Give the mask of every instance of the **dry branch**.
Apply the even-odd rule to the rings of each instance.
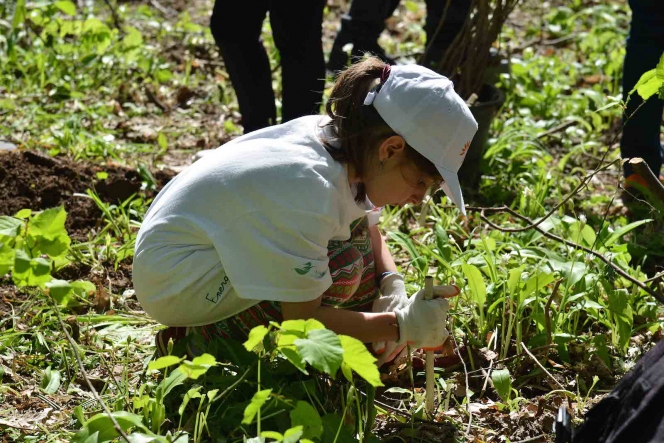
[[[602,254],[588,248],[545,231],[534,224],[532,220],[518,213],[507,206],[491,208],[487,207],[470,207],[466,206],[466,210],[471,211],[476,211],[481,213],[482,220],[486,222],[491,228],[506,232],[515,232],[509,228],[504,228],[493,223],[484,214],[485,211],[496,212],[506,212],[523,221],[546,237],[574,248],[580,249],[598,258],[615,270],[617,274],[634,284],[655,298],[664,305],[664,295],[661,294],[650,288],[644,283],[626,273],[625,271]]]

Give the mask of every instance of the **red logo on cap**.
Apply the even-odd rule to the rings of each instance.
[[[460,154],[460,156],[464,156],[466,153],[470,145],[471,141],[468,141],[464,146]]]

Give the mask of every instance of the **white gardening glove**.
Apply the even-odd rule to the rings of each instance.
[[[413,347],[428,350],[440,348],[448,337],[449,333],[446,328],[447,313],[449,304],[445,297],[451,297],[458,294],[459,290],[456,286],[446,285],[448,286],[435,286],[433,292],[433,298],[425,301],[424,289],[418,291],[405,308],[395,310],[399,326],[399,338],[395,343],[399,345],[408,343]]]
[[[381,281],[379,290],[380,289],[381,296],[373,301],[372,312],[379,313],[393,312],[397,309],[405,308],[409,302],[406,292],[404,280],[403,276],[397,273],[386,275]],[[394,342],[388,342],[383,341],[372,343],[373,350],[378,356],[385,353],[392,354],[397,346]]]

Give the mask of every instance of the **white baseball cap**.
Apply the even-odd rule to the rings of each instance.
[[[463,197],[457,173],[462,164],[469,146],[478,126],[467,105],[455,91],[452,82],[447,78],[427,68],[417,65],[391,66],[387,78],[367,95],[364,105],[373,105],[385,122],[413,148],[434,164],[444,180],[443,190],[461,210],[462,214],[466,215]]]

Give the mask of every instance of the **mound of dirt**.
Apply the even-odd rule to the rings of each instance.
[[[0,155],[0,215],[12,215],[22,209],[42,210],[63,205],[68,213],[66,227],[72,239],[85,240],[89,231],[99,224],[102,215],[101,211],[91,199],[73,195],[77,193],[85,193],[88,188],[94,190],[105,203],[119,203],[129,198],[132,194],[141,192],[142,180],[141,175],[135,170],[117,165],[108,165],[102,166],[84,162],[76,162],[63,157],[51,157],[47,155],[30,151],[15,151]],[[155,171],[155,175],[159,190],[176,174],[171,171]],[[97,177],[97,172],[104,172],[109,175],[103,180]],[[155,196],[155,191],[142,193],[148,197]]]

